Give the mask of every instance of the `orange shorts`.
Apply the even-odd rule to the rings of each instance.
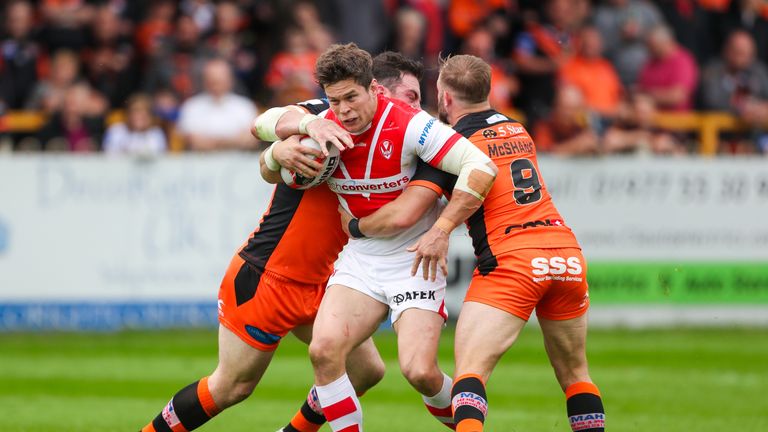
[[[551,249],[521,249],[497,256],[498,266],[485,276],[481,275],[476,268],[464,301],[471,301],[486,304],[528,320],[535,307],[538,318],[553,320],[565,320],[581,316],[586,312],[589,306],[588,287],[586,276],[586,262],[579,248],[555,248]]]
[[[275,351],[282,337],[297,326],[313,323],[326,287],[325,283],[313,284],[298,282],[269,271],[259,274],[256,269],[236,254],[231,261],[220,288],[218,300],[218,314],[220,323],[236,334],[245,342],[261,351]]]

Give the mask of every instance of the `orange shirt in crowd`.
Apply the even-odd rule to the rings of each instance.
[[[501,9],[506,9],[510,7],[510,0],[487,0],[483,1],[471,0],[452,0],[449,5],[448,10],[448,19],[450,27],[455,35],[462,38],[475,28],[479,22],[496,10]]]
[[[601,114],[610,116],[614,114],[618,108],[623,94],[623,88],[613,65],[607,59],[590,59],[580,56],[574,56],[561,67],[560,78],[563,82],[575,86],[581,91],[587,106]]]

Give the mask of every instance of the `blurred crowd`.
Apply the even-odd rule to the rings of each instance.
[[[391,49],[423,62],[427,69],[422,88],[425,109],[435,112],[436,97],[434,86],[440,54],[467,53],[481,57],[492,65],[492,103],[497,110],[520,118],[531,129],[540,151],[569,155],[624,153],[684,154],[696,151],[696,136],[658,128],[657,112],[725,111],[736,115],[747,127],[720,137],[720,153],[768,153],[768,0],[217,0],[4,0],[0,31],[0,134],[4,133],[3,114],[28,109],[44,114],[45,122],[37,132],[4,134],[5,147],[18,151],[57,151],[156,154],[172,149],[196,151],[257,149],[258,144],[248,131],[259,110],[323,96],[312,76],[316,57],[332,43],[353,41],[373,54]]]

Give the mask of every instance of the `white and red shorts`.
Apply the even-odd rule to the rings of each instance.
[[[336,284],[345,286],[360,292],[384,304],[388,305],[391,311],[391,322],[395,323],[403,311],[412,308],[434,311],[447,320],[447,311],[445,307],[445,296],[446,284],[445,275],[439,270],[435,281],[423,280],[421,267],[416,276],[410,276],[414,253],[405,250],[389,255],[369,255],[347,246],[337,262],[333,273],[328,282],[328,286]]]

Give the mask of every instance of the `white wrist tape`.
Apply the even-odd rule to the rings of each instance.
[[[272,142],[280,139],[276,134],[276,126],[283,114],[289,111],[289,108],[283,107],[274,107],[276,108],[271,108],[257,117],[254,125],[258,136],[261,140]]]
[[[277,141],[270,145],[264,152],[264,159],[266,167],[271,171],[276,172],[280,170],[281,166],[274,158],[272,154],[273,150],[273,147],[281,141]]]
[[[300,121],[298,128],[299,133],[303,135],[307,135],[308,134],[307,129],[308,124],[315,120],[321,118],[317,116],[312,114],[305,114]]]

